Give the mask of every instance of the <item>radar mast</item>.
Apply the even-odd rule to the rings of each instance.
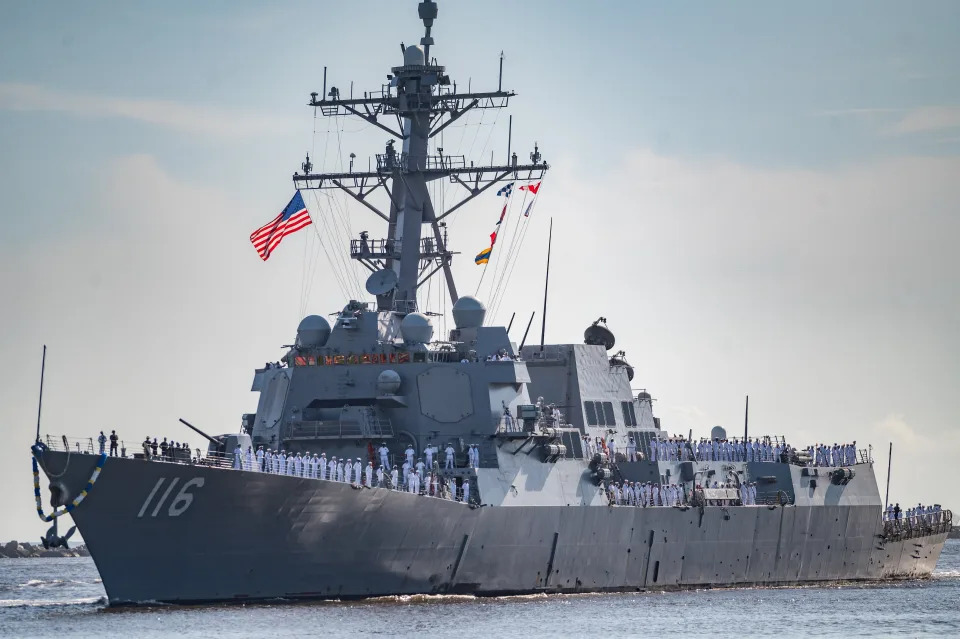
[[[388,224],[385,239],[370,239],[366,233],[351,241],[350,256],[375,274],[390,270],[394,276],[382,274],[368,280],[368,292],[377,296],[378,311],[404,315],[417,311],[417,290],[442,269],[453,304],[459,299],[450,266],[453,254],[448,250],[446,230],[443,219],[494,185],[505,180],[539,180],[549,167],[535,148],[530,164],[518,164],[516,153],[506,165],[476,165],[462,156],[444,155],[440,147],[437,155],[429,155],[428,145],[431,139],[471,110],[505,108],[514,91],[458,92],[443,67],[430,58],[433,24],[438,12],[436,1],[421,1],[417,10],[426,30],[419,46],[402,47],[403,65],[392,68],[380,90],[364,93],[363,97],[342,97],[336,86],[327,91],[325,79],[323,96],[312,92],[309,104],[328,117],[354,115],[392,135],[382,154],[376,156],[376,171],[354,172],[340,173],[313,173],[309,156],[302,166],[304,174],[295,173],[292,180],[299,189],[341,189]],[[467,193],[445,211],[435,211],[426,183],[441,179],[460,186]],[[369,202],[369,196],[383,187],[391,205],[387,214]],[[430,225],[430,234],[424,237],[424,225]],[[399,152],[395,140],[403,141]]]

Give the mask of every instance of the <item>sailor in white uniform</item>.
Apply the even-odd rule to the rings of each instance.
[[[331,481],[337,481],[337,459],[334,455],[328,463],[328,473],[327,478]]]
[[[391,487],[395,490],[399,490],[399,474],[396,464],[391,471]]]
[[[636,454],[636,444],[634,438],[630,436],[626,447],[627,457],[627,461],[632,462],[637,461]]]
[[[340,482],[344,482],[344,465],[342,460],[338,460],[336,468],[336,481]]]
[[[407,484],[408,490],[410,493],[417,494],[419,490],[419,477],[416,471],[417,470],[413,470],[408,477]]]
[[[424,453],[426,457],[426,467],[432,469],[433,465],[433,456],[437,451],[436,447],[432,446],[428,446],[424,449]]]
[[[296,458],[291,451],[287,459],[287,475],[293,475],[297,474],[296,471]]]
[[[286,473],[286,459],[287,459],[285,450],[281,450],[278,457],[278,474],[285,475]]]
[[[454,456],[455,450],[449,443],[445,449],[445,454],[446,458],[445,461],[445,469],[452,469],[454,466]]]
[[[462,499],[463,503],[469,503],[470,497],[470,484],[469,479],[464,479],[462,489]]]
[[[408,464],[412,467],[414,463],[414,459],[415,453],[414,448],[409,444],[405,451],[405,457]]]
[[[408,485],[409,481],[409,475],[412,469],[412,465],[409,461],[405,461],[402,466],[402,476],[404,485]]]
[[[261,471],[265,471],[264,462],[265,453],[262,444],[258,449],[256,453],[257,463],[257,469]]]
[[[376,470],[376,474],[377,484],[378,487],[384,487],[384,473],[383,466],[378,466]]]
[[[238,444],[234,451],[234,460],[233,469],[241,469],[242,461],[242,447]]]
[[[348,457],[344,465],[344,483],[351,483],[353,474],[353,465]]]
[[[372,487],[373,475],[373,462],[369,462],[365,469],[365,485],[368,487]]]
[[[421,478],[425,476],[426,465],[421,458],[421,459],[416,462],[415,467]]]
[[[389,450],[384,442],[378,450],[380,461],[381,467],[387,467],[388,461]]]
[[[362,479],[361,475],[362,473],[362,469],[361,458],[356,458],[353,467],[354,485],[359,486],[361,485]]]

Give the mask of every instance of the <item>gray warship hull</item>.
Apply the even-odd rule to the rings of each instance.
[[[828,582],[920,578],[933,572],[947,532],[897,541],[884,540],[879,505],[804,505],[737,507],[642,508],[597,506],[468,506],[461,503],[378,488],[358,489],[344,483],[180,464],[110,458],[95,488],[72,514],[101,575],[110,605],[155,602],[188,603],[282,599],[342,599],[418,593],[496,595],[548,592],[567,593],[743,586],[772,586]],[[97,456],[47,451],[39,459],[53,486],[75,495],[86,485]],[[174,496],[189,483],[190,500]]]

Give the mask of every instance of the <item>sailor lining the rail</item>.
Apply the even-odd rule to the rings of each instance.
[[[388,460],[389,450],[384,441],[378,449],[380,459],[380,463],[381,467],[388,467]]]
[[[412,467],[414,463],[415,451],[412,445],[408,445],[405,451],[405,457],[408,464]]]
[[[372,487],[373,475],[373,461],[368,461],[367,465],[364,470],[365,478],[365,485],[368,487]]]
[[[354,486],[360,486],[362,481],[362,471],[361,458],[357,457],[353,465],[354,477]]]
[[[454,466],[454,455],[455,451],[451,444],[448,443],[447,447],[445,449],[445,457],[446,455],[445,464],[445,469],[452,469]]]

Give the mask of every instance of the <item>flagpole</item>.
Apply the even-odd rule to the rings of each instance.
[[[40,442],[40,428],[42,404],[42,399],[45,370],[45,359],[47,347],[43,344],[43,349],[41,373],[40,388],[38,406],[37,428],[36,435],[36,442]]]
[[[552,243],[552,231],[553,221],[551,217],[548,241],[548,251],[545,280],[544,297],[542,321],[541,340],[540,348],[541,354],[544,350],[547,302],[549,280],[550,262]]]

